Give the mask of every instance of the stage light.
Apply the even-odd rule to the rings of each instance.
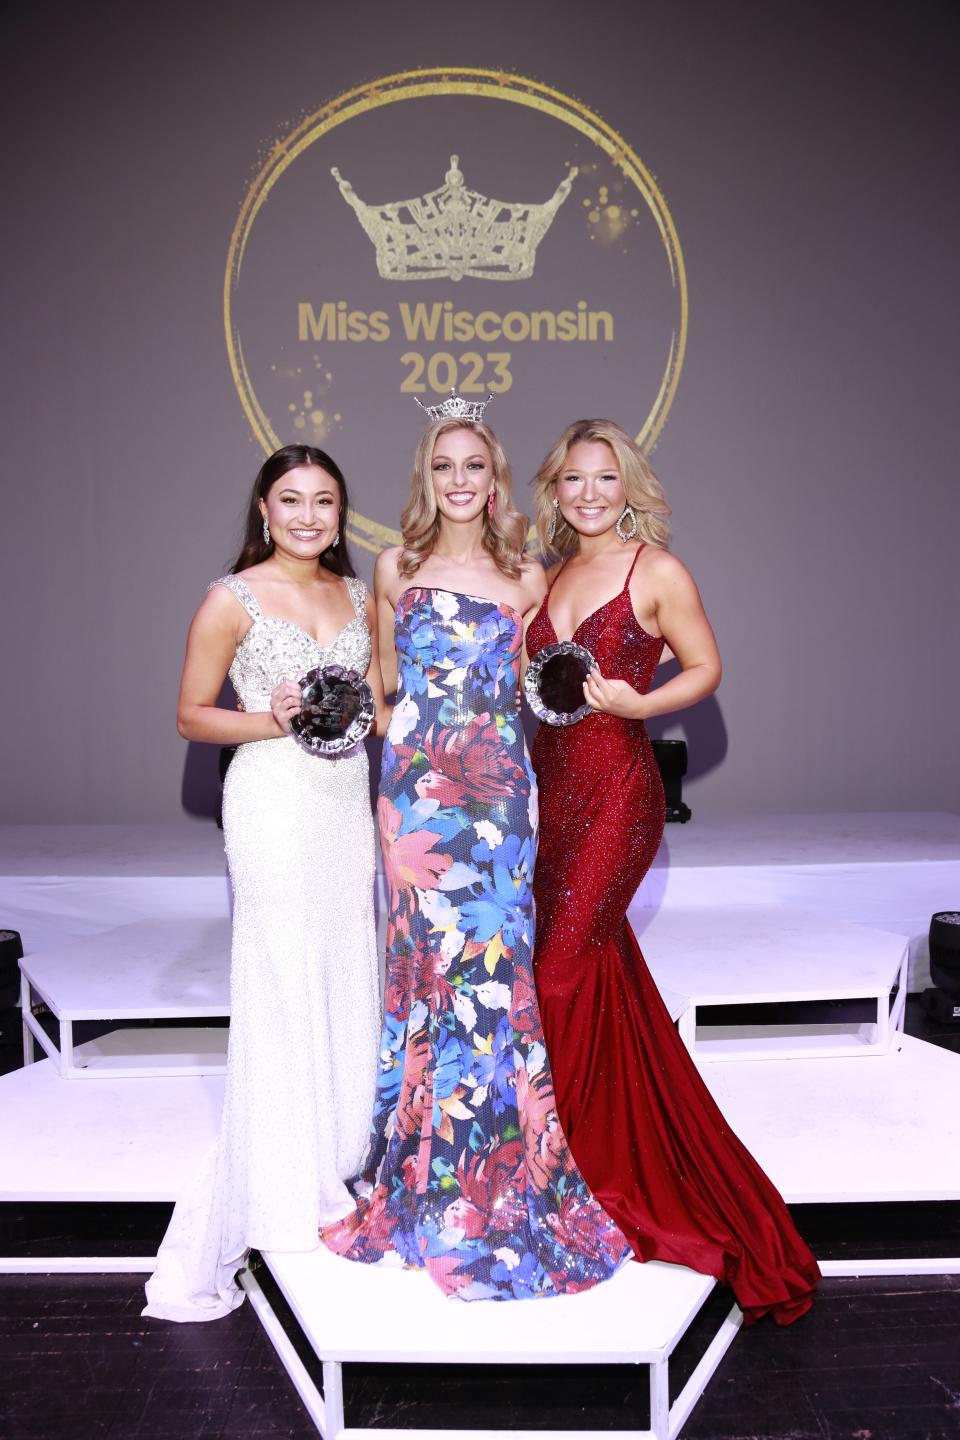
[[[20,992],[20,976],[18,963],[24,953],[20,934],[15,931],[3,929],[0,933],[0,1010],[11,1008],[17,1004]]]
[[[666,811],[666,821],[684,823],[690,820],[692,812],[682,799],[682,779],[687,770],[687,747],[685,739],[657,740],[652,741],[654,753],[665,791]]]
[[[924,1007],[933,1018],[942,1022],[960,1022],[960,911],[945,911],[934,914],[930,922],[929,935],[930,970],[934,988],[924,991],[922,998]]]

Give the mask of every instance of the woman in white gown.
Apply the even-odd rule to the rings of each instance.
[[[287,446],[266,460],[254,485],[244,547],[231,574],[212,584],[190,627],[178,707],[178,728],[187,739],[239,746],[226,777],[223,801],[224,837],[234,895],[230,1032],[224,1104],[218,1140],[178,1201],[147,1289],[147,1316],[180,1321],[209,1320],[230,1312],[243,1298],[234,1278],[249,1248],[294,1251],[316,1248],[320,1229],[355,1209],[344,1180],[355,1174],[366,1142],[373,1101],[379,1033],[379,974],[373,907],[375,856],[366,753],[361,745],[332,760],[307,752],[288,734],[299,706],[298,674],[319,665],[337,664],[367,675],[383,720],[383,701],[372,599],[352,573],[344,541],[348,503],[343,478],[331,457],[309,446]],[[243,709],[233,712],[216,704],[228,672]]]

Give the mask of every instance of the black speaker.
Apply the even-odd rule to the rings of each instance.
[[[17,1004],[20,991],[20,975],[18,962],[24,953],[20,933],[10,930],[0,930],[0,1009],[9,1009]]]
[[[952,998],[954,1002],[960,1003],[960,911],[945,911],[934,914],[930,922],[929,935],[930,970],[933,984]]]
[[[666,806],[666,821],[684,823],[691,819],[692,812],[682,799],[682,780],[687,770],[687,744],[683,739],[669,740],[652,740],[654,754],[664,787]]]

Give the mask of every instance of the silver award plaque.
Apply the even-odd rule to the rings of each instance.
[[[331,758],[350,750],[368,735],[375,717],[375,702],[369,684],[356,672],[337,665],[328,665],[307,671],[301,679],[301,710],[291,721],[291,732],[301,747],[316,755]]]
[[[524,678],[524,690],[528,704],[538,718],[550,725],[565,726],[577,723],[590,713],[590,707],[584,700],[583,685],[589,673],[596,665],[590,650],[572,641],[562,641],[545,646],[529,662]]]

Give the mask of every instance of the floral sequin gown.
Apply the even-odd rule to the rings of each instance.
[[[443,1292],[465,1299],[515,1299],[582,1290],[608,1277],[630,1255],[626,1241],[592,1197],[574,1163],[557,1117],[531,968],[532,885],[538,801],[516,706],[523,619],[507,605],[450,591],[412,587],[403,593],[395,616],[400,689],[384,751],[379,810],[382,851],[390,895],[385,1013],[376,1101],[369,1148],[356,1185],[360,1205],[354,1218],[324,1234],[330,1247],[358,1262],[404,1263],[426,1269]]]
[[[779,1323],[788,1323],[809,1309],[819,1270],[777,1191],[729,1127],[709,1094],[668,1015],[626,918],[626,910],[658,849],[664,825],[664,793],[643,722],[595,712],[571,727],[539,726],[532,756],[541,794],[541,832],[535,889],[537,910],[536,985],[555,1082],[558,1112],[578,1164],[597,1198],[629,1238],[637,1259],[676,1262],[729,1283],[748,1323],[770,1311]],[[572,637],[591,651],[605,677],[625,680],[643,694],[651,684],[664,643],[641,628],[633,613],[628,577],[621,593],[584,620]],[[557,640],[550,617],[549,594],[527,630],[530,657]]]
[[[241,744],[227,773],[223,801],[224,836],[234,897],[231,969],[231,1020],[225,1094],[218,1140],[178,1202],[147,1289],[147,1316],[181,1321],[214,1319],[235,1307],[243,1298],[234,1278],[248,1248],[297,1251],[317,1248],[318,1228],[355,1208],[344,1181],[355,1174],[366,1143],[373,1100],[380,1012],[379,971],[373,905],[375,850],[364,747],[331,760],[308,753],[288,736]],[[267,711],[274,685],[316,665],[337,663],[365,674],[372,656],[362,581],[346,580],[356,616],[326,648],[290,621],[265,615],[241,576],[223,579],[254,621],[240,643],[229,675],[246,711]]]

